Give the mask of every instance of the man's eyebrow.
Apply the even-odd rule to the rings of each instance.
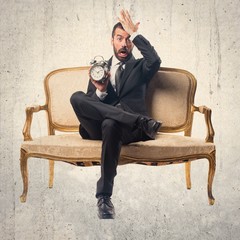
[[[116,37],[119,37],[124,38],[121,34],[117,34]],[[126,40],[130,39],[131,36],[129,35],[126,39],[128,39]]]

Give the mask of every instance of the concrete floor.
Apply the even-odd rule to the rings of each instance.
[[[189,239],[213,240],[217,239],[236,240],[240,238],[240,194],[239,123],[240,82],[239,61],[240,37],[239,30],[240,8],[238,0],[182,1],[155,0],[151,1],[140,0],[136,1],[88,1],[78,0],[64,1],[11,0],[0,2],[1,20],[0,25],[1,33],[0,76],[1,91],[0,178],[0,240],[37,240],[41,239],[60,240],[70,239],[93,240],[172,239]],[[21,132],[25,119],[25,107],[34,104],[43,104],[45,100],[43,85],[43,78],[49,72],[58,68],[88,65],[91,59],[98,54],[102,54],[106,58],[111,57],[110,33],[119,11],[123,7],[129,9],[135,19],[141,21],[140,32],[149,39],[163,60],[163,66],[187,69],[194,74],[198,81],[195,105],[208,105],[213,111],[213,124],[216,132],[215,141],[217,148],[217,166],[213,189],[216,201],[214,206],[209,206],[207,196],[207,181],[208,163],[206,159],[194,162],[192,166],[192,190],[187,190],[185,184],[184,165],[175,165],[160,167],[149,167],[137,165],[119,166],[112,200],[116,210],[116,220],[98,220],[97,215],[96,200],[94,196],[96,183],[99,176],[99,167],[83,168],[56,162],[54,187],[48,190],[48,161],[33,158],[29,159],[29,195],[26,203],[20,203],[19,198],[22,191],[22,181],[19,166],[19,151],[22,140]],[[46,135],[45,114],[39,114],[34,117],[32,129],[33,137]],[[200,116],[196,116],[193,134],[198,137],[205,137],[204,119]]]

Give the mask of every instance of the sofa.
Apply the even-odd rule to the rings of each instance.
[[[119,164],[143,164],[147,166],[158,166],[170,164],[184,163],[187,189],[191,189],[191,162],[203,159],[209,162],[207,185],[208,200],[210,205],[213,205],[215,200],[212,194],[212,187],[216,164],[216,147],[214,143],[214,131],[211,120],[211,109],[205,106],[194,106],[194,100],[197,83],[196,79],[190,72],[180,69],[161,67],[150,82],[147,91],[146,99],[149,115],[156,120],[160,119],[163,123],[155,139],[150,141],[132,143],[122,147]],[[21,145],[20,150],[20,166],[23,182],[23,192],[20,198],[21,202],[25,202],[27,198],[28,188],[28,159],[44,159],[49,161],[49,188],[53,188],[54,172],[54,165],[55,161],[64,161],[79,166],[89,166],[100,165],[101,161],[101,141],[90,140],[82,139],[79,134],[79,123],[70,103],[70,98],[73,93],[79,90],[86,91],[88,83],[88,76],[89,66],[85,67],[78,67],[59,69],[52,71],[45,77],[44,82],[46,101],[44,105],[34,105],[26,108],[26,120],[23,129],[23,134],[24,140]],[[48,132],[45,136],[31,137],[31,126],[34,115],[41,111],[46,111],[46,119],[48,126]],[[206,139],[191,137],[193,122],[193,116],[195,112],[202,113],[205,119],[199,128],[203,128],[205,121],[206,129]]]

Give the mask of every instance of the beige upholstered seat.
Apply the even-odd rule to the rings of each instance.
[[[196,87],[196,81],[192,74],[186,71],[178,69],[161,68],[151,81],[148,87],[146,100],[148,107],[149,113],[153,118],[163,121],[162,127],[155,140],[143,142],[132,143],[122,147],[119,164],[138,163],[149,165],[160,165],[186,162],[186,173],[187,187],[191,188],[190,177],[190,161],[200,159],[208,159],[209,163],[208,192],[210,205],[214,203],[214,199],[212,195],[212,184],[215,171],[215,146],[213,142],[214,131],[211,122],[211,110],[205,106],[199,107],[194,106],[194,98]],[[53,183],[53,178],[54,160],[59,160],[85,166],[90,166],[96,164],[100,164],[101,148],[101,141],[83,140],[78,133],[79,123],[71,106],[69,101],[71,94],[78,90],[86,91],[88,80],[88,71],[89,67],[80,67],[76,68],[60,69],[49,73],[44,81],[46,96],[46,104],[42,106],[34,106],[26,109],[27,116],[25,125],[23,131],[24,137],[24,141],[21,146],[21,168],[24,186],[23,193],[21,197],[22,202],[26,201],[28,186],[27,163],[28,158],[31,157],[50,159],[50,175],[49,186],[52,187]],[[43,110],[46,110],[49,128],[49,135],[40,138],[32,139],[30,131],[33,113]],[[191,137],[191,131],[194,111],[198,111],[205,114],[205,120],[207,127],[207,136],[205,140],[195,138]],[[177,132],[184,132],[184,136],[175,134]],[[55,130],[63,132],[55,136]],[[64,132],[74,132],[69,134]]]
[[[132,143],[123,147],[121,152],[122,158],[119,163],[136,163],[144,159],[144,161],[159,162],[163,161],[167,158],[175,158],[183,156],[202,154],[207,154],[210,152],[214,151],[214,143],[206,143],[203,140],[189,137],[169,134],[161,134],[159,133],[155,141],[151,141]],[[39,155],[43,153],[47,155],[53,155],[60,158],[78,159],[82,161],[87,161],[100,160],[101,152],[101,141],[87,140],[82,139],[78,134],[70,134],[68,135],[64,134],[62,135],[55,135],[38,138],[33,141],[27,141],[22,144],[22,148],[27,152],[33,152]],[[148,154],[146,158],[146,153]]]

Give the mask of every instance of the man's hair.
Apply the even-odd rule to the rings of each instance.
[[[114,36],[116,28],[120,28],[124,30],[124,29],[121,23],[119,22],[117,23],[113,26],[112,33],[112,39]]]

